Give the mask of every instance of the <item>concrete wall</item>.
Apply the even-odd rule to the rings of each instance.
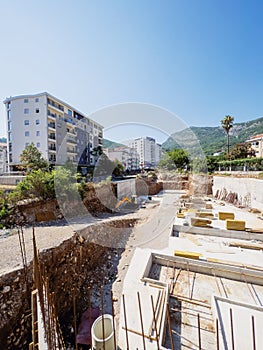
[[[242,204],[244,197],[249,198],[249,206],[263,211],[263,181],[258,179],[250,178],[243,178],[227,177],[213,176],[213,196],[215,196],[218,191],[222,191],[224,188],[228,192],[236,193],[238,201]]]
[[[21,181],[26,177],[24,176],[0,176],[0,184],[5,185],[16,185],[16,184]]]
[[[124,180],[116,182],[117,184],[117,198],[120,199],[121,199],[126,196],[129,197],[136,194],[136,185],[135,187],[136,180],[135,178],[131,178],[131,179]]]

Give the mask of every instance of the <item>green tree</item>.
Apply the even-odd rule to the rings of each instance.
[[[240,144],[236,144],[230,151],[229,158],[233,160],[236,159],[241,159],[249,157],[254,157],[255,155],[255,151],[251,148],[251,144],[249,143],[238,143]]]
[[[14,203],[19,200],[27,198],[38,198],[46,200],[46,199],[50,199],[55,197],[54,184],[54,170],[50,172],[45,172],[40,169],[36,170],[32,170],[22,181],[18,183],[14,191],[10,193],[9,198]]]
[[[123,173],[124,168],[121,162],[117,160],[115,160],[114,163],[114,169],[112,173],[113,175],[117,176],[121,176]]]
[[[174,169],[180,170],[184,169],[189,163],[189,158],[188,154],[185,150],[176,148],[172,150],[165,153],[158,165],[159,168],[164,168],[168,170],[176,170]]]
[[[41,153],[34,144],[35,143],[30,143],[29,145],[25,147],[25,148],[20,155],[20,164],[21,162],[20,168],[27,171],[27,173],[33,170],[42,169],[48,169],[48,162],[46,161]]]
[[[226,115],[221,121],[221,125],[225,131],[227,136],[227,154],[229,158],[229,132],[232,127],[233,127],[234,117],[229,115]]]

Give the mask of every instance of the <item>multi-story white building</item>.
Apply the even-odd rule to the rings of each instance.
[[[255,152],[256,157],[262,158],[263,156],[263,134],[259,134],[252,137],[248,140],[246,142],[251,144],[251,147]]]
[[[8,162],[10,170],[14,170],[20,163],[20,154],[26,146],[33,142],[50,164],[63,164],[69,160],[81,166],[95,165],[95,156],[92,156],[92,150],[102,145],[103,131],[103,127],[80,112],[77,109],[46,92],[32,95],[24,95],[6,98],[4,102],[7,114],[8,141]]]
[[[7,172],[7,144],[5,143],[0,143],[0,174],[2,174],[6,172]]]
[[[139,155],[140,159],[140,167],[145,169],[146,168],[153,168],[157,166],[161,158],[162,150],[161,145],[157,144],[154,138],[148,137],[143,137],[132,140],[127,141],[124,143],[130,147],[135,149]]]
[[[106,155],[107,154],[109,158],[109,159],[113,161],[116,160],[120,161],[122,163],[124,170],[128,170],[131,171],[139,169],[140,159],[139,155],[135,149],[125,146],[121,146],[113,149],[107,149]]]

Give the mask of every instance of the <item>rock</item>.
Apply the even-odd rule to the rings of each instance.
[[[6,286],[4,287],[2,292],[4,293],[8,293],[11,289],[11,287],[10,286]]]

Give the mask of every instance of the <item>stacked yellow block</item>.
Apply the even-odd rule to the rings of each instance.
[[[177,218],[185,218],[185,216],[183,212],[177,212]]]
[[[204,218],[212,218],[210,219],[214,218],[214,214],[210,212],[197,212],[196,215],[197,217]]]
[[[235,216],[233,212],[218,212],[218,219],[221,220],[228,220],[226,219],[234,220]]]
[[[212,209],[213,207],[211,203],[206,203],[205,205],[205,209]]]
[[[174,252],[174,256],[177,256],[184,257],[192,259],[196,259],[198,260],[202,254],[200,253],[195,252],[191,252],[183,251],[175,250]]]
[[[241,220],[235,220],[227,219],[226,222],[226,229],[231,230],[245,231],[245,221]]]
[[[209,226],[212,222],[212,221],[208,219],[204,218],[193,217],[195,218],[191,218],[191,225],[197,227],[211,227]]]

